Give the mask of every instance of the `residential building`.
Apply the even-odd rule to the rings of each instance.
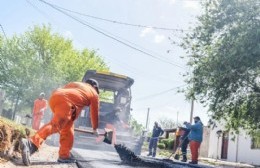
[[[239,134],[233,134],[230,132],[225,131],[225,128],[223,123],[219,122],[218,124],[217,122],[214,128],[210,130],[209,139],[208,157],[218,159],[235,162],[246,163],[256,165],[260,165],[260,131],[256,132],[255,136],[253,137],[247,134],[245,130],[241,130]]]

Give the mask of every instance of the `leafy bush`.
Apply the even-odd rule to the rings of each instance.
[[[166,145],[163,143],[158,143],[158,148],[161,149],[165,149]]]
[[[175,141],[172,139],[168,139],[167,144],[167,149],[173,149],[174,143]]]
[[[161,143],[165,144],[166,149],[168,146],[167,147],[168,143],[168,139],[161,139],[160,142]]]
[[[164,144],[166,149],[172,149],[173,148],[174,140],[172,139],[164,139],[160,140],[161,141],[159,142]]]

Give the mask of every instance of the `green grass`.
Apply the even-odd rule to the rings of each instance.
[[[171,151],[169,150],[160,150],[159,152],[159,156],[165,157],[169,157],[172,153],[172,149]]]
[[[0,126],[3,125],[7,126],[8,127],[13,130],[18,130],[24,137],[25,135],[25,130],[26,128],[30,130],[31,134],[32,133],[36,131],[28,127],[24,126],[20,124],[18,124],[13,121],[6,118],[0,116]]]

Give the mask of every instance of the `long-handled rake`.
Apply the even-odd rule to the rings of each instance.
[[[173,155],[175,154],[174,158],[175,160],[179,160],[181,152],[181,147],[184,142],[187,138],[189,136],[186,136],[178,146],[175,152],[172,153],[168,158],[169,160],[172,156]]]

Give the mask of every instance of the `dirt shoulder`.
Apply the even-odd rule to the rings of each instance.
[[[14,168],[12,167],[24,168],[25,166],[23,165],[20,153],[19,146],[19,141],[21,138],[25,138],[31,136],[35,131],[22,125],[17,124],[12,121],[2,117],[0,117],[0,167],[3,168]],[[44,167],[49,168],[77,168],[76,164],[59,164],[57,161],[59,148],[57,147],[49,146],[45,144],[40,148],[40,151],[35,153],[36,154],[32,155],[31,160],[32,165],[28,167],[35,168],[40,168]]]
[[[57,162],[59,148],[57,147],[55,147],[49,146],[45,144],[41,147],[40,151],[37,152],[31,156],[31,166],[28,167],[31,168],[43,168],[41,167],[50,168],[77,168],[77,165],[75,164],[61,164]],[[25,168],[20,157],[19,158],[13,159],[10,161],[4,163],[0,163],[0,167],[7,168],[14,168],[12,167],[21,168]]]
[[[0,163],[1,163],[10,159],[11,158],[15,157],[16,153],[19,153],[19,139],[27,137],[34,133],[34,130],[31,129],[22,125],[17,124],[11,120],[1,117],[0,118]]]

